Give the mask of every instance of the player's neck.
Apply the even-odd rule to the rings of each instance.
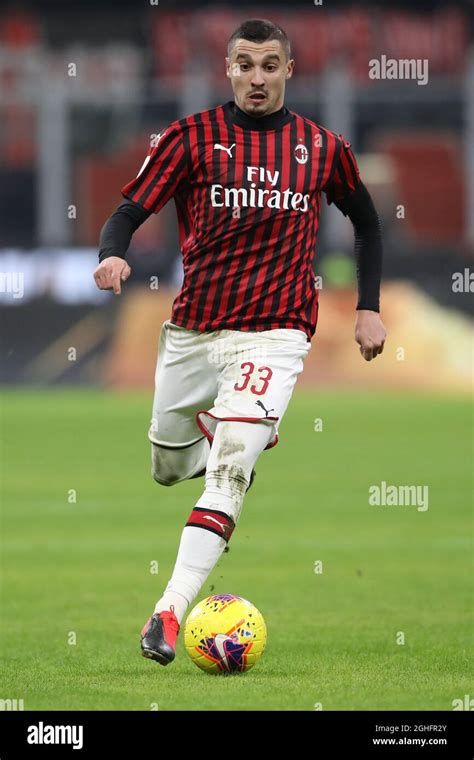
[[[279,129],[292,120],[293,116],[286,106],[284,105],[279,109],[269,114],[258,117],[248,114],[244,111],[233,101],[229,101],[224,107],[227,119],[232,123],[247,129],[260,130]]]

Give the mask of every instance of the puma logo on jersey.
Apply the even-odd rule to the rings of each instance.
[[[258,405],[265,411],[266,417],[268,417],[268,415],[271,411],[275,411],[275,409],[273,408],[269,410],[266,409],[263,404],[259,399],[256,403]]]
[[[225,151],[229,156],[231,158],[233,157],[231,153],[232,149],[234,148],[236,144],[232,144],[228,149],[220,144],[216,143],[214,145],[214,150],[219,149]]]

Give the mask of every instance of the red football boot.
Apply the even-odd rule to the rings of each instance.
[[[170,610],[164,610],[158,613],[154,613],[147,621],[141,632],[141,648],[143,656],[156,661],[163,665],[166,665],[174,660],[175,656],[176,641],[180,626],[174,612],[174,605],[170,605]]]

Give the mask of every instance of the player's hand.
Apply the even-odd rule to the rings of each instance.
[[[121,294],[121,283],[127,280],[131,273],[131,269],[127,262],[122,258],[114,256],[110,256],[102,261],[94,272],[94,278],[98,288],[104,290],[113,290],[114,294]]]
[[[357,310],[355,329],[355,340],[360,346],[360,351],[364,359],[370,361],[383,351],[386,335],[386,331],[378,312],[367,310]]]

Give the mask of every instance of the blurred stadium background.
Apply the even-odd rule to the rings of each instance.
[[[0,294],[4,423],[0,438],[3,457],[2,648],[6,655],[0,698],[25,699],[25,709],[147,709],[158,701],[162,709],[310,709],[322,700],[325,709],[449,709],[472,688],[468,656],[472,632],[472,510],[472,274],[474,241],[474,58],[470,4],[430,2],[218,3],[149,2],[27,0],[0,10]],[[177,662],[163,671],[138,656],[138,633],[172,570],[182,527],[203,482],[193,479],[174,489],[157,488],[149,473],[148,431],[158,336],[183,278],[173,202],[136,231],[128,257],[134,272],[119,298],[97,290],[93,279],[101,226],[121,201],[120,188],[138,173],[153,136],[172,120],[233,98],[224,67],[226,40],[242,20],[260,16],[280,23],[290,36],[296,66],[285,96],[288,107],[349,138],[383,223],[385,253],[382,314],[389,336],[384,353],[372,363],[363,362],[353,338],[355,295],[352,224],[325,202],[314,271],[322,277],[319,325],[282,427],[282,443],[262,458],[229,552],[219,562],[199,596],[222,592],[243,594],[262,610],[270,632],[267,654],[244,682],[203,684],[179,641]],[[430,486],[430,509],[368,506],[367,488],[380,481]],[[369,79],[367,62],[380,57],[429,60],[429,81]],[[325,576],[315,576],[314,563],[324,559]],[[408,635],[404,647],[393,643],[400,630]],[[150,574],[149,561],[159,560],[159,577]],[[316,435],[315,420],[324,421],[325,435]]]
[[[64,6],[51,0],[14,6],[0,13],[0,256],[3,360],[0,378],[1,383],[46,385],[65,383],[150,388],[156,356],[156,338],[183,278],[173,202],[135,233],[129,255],[134,274],[121,298],[97,291],[93,279],[100,228],[121,200],[120,187],[137,174],[151,138],[172,120],[233,98],[224,70],[225,40],[245,16],[270,17],[284,27],[291,38],[296,66],[294,78],[287,85],[286,105],[350,139],[383,222],[385,253],[382,313],[390,334],[384,360],[365,367],[353,345],[354,274],[351,224],[336,210],[325,205],[314,271],[323,277],[319,329],[301,384],[348,383],[469,389],[471,379],[472,297],[466,284],[473,264],[474,232],[474,55],[470,34],[471,15],[462,5],[426,2],[379,4],[333,3],[321,6],[278,3],[256,5],[160,3],[139,9],[125,2],[86,2]],[[398,59],[429,59],[429,81],[369,79],[368,60],[382,56]],[[455,273],[464,275],[464,288],[452,287]],[[152,276],[159,278],[159,290],[149,290]]]

